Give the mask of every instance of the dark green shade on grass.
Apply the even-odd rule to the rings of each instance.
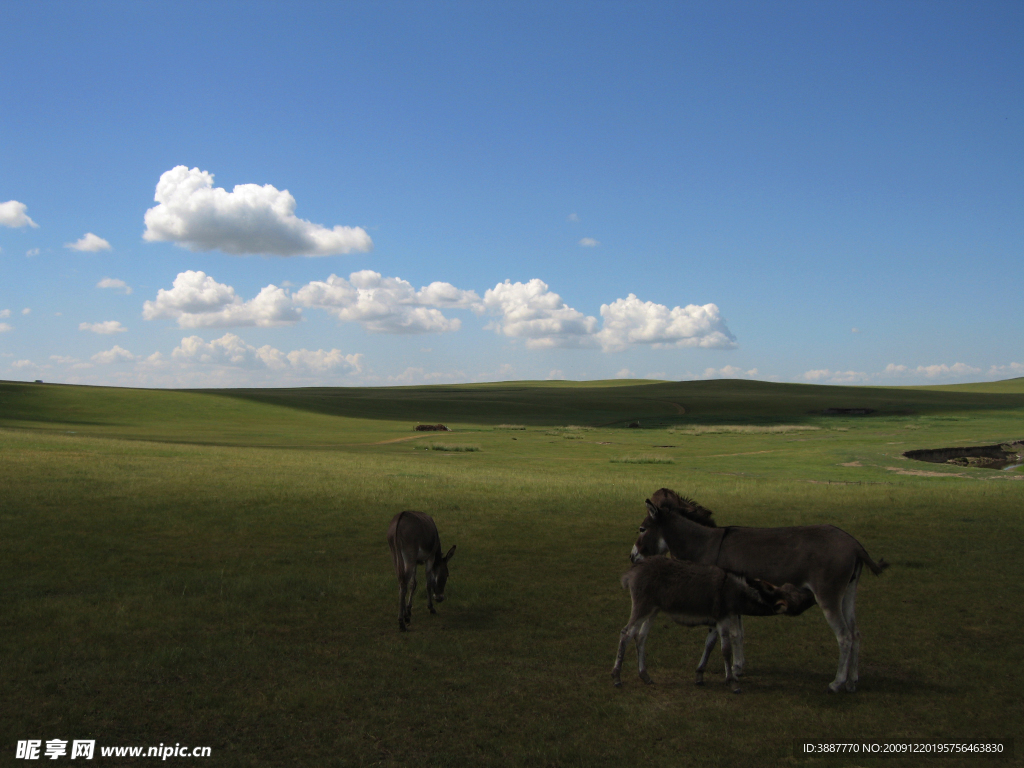
[[[411,388],[169,391],[0,383],[0,764],[13,764],[18,739],[96,739],[98,746],[183,744],[213,748],[204,765],[678,766],[865,765],[858,757],[795,759],[793,740],[1021,740],[1024,473],[909,461],[904,450],[999,443],[1024,437],[1024,379],[961,387],[859,388],[741,382],[534,382]],[[881,576],[863,575],[857,603],[862,642],[858,693],[826,695],[839,656],[835,640],[817,607],[800,616],[746,620],[747,671],[740,697],[727,692],[716,650],[703,689],[691,684],[705,633],[658,618],[647,644],[652,687],[638,681],[634,649],[627,652],[621,689],[612,688],[610,673],[619,631],[629,618],[629,597],[619,586],[648,495],[666,485],[712,508],[719,525],[837,524],[893,566]],[[445,602],[427,614],[422,569],[410,633],[397,632],[398,591],[385,538],[389,518],[402,509],[420,509],[435,517],[445,549],[457,543]],[[975,759],[927,757],[869,761],[871,765],[974,765]],[[452,433],[415,433],[416,423],[447,423]],[[871,415],[822,415],[827,409],[871,409]]]

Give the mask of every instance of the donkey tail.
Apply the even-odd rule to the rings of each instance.
[[[876,576],[881,574],[885,570],[891,566],[884,558],[880,558],[877,563],[871,558],[862,546],[859,554],[859,558]]]

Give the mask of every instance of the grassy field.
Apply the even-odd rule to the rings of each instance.
[[[971,759],[796,759],[793,741],[1017,739],[1018,763],[1022,728],[1024,472],[917,463],[899,455],[909,449],[997,443],[1024,438],[1024,379],[963,387],[857,388],[742,382],[535,382],[411,388],[181,391],[132,390],[0,382],[0,761],[12,764],[18,739],[96,739],[97,761],[129,766],[149,761],[99,757],[99,746],[210,745],[212,758],[167,761],[230,766],[460,766],[965,765]],[[857,603],[863,639],[859,692],[828,696],[839,651],[817,607],[800,617],[745,621],[747,668],[740,697],[723,686],[719,652],[703,689],[691,684],[705,632],[658,621],[648,642],[649,688],[637,679],[635,652],[627,654],[622,689],[613,689],[609,673],[630,600],[618,584],[649,495],[663,485],[697,498],[725,525],[835,523],[893,565],[882,577],[863,576]],[[398,595],[385,538],[388,520],[401,509],[421,509],[436,518],[444,547],[458,544],[446,601],[434,617],[426,612],[422,575],[410,633],[397,632]],[[835,408],[872,408],[868,416],[822,415]],[[417,423],[447,423],[453,432],[414,432]]]

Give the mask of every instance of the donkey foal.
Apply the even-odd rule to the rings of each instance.
[[[399,628],[404,632],[411,620],[412,600],[417,585],[416,574],[418,564],[423,562],[427,583],[428,608],[431,614],[436,614],[432,601],[444,602],[444,591],[449,574],[447,565],[456,550],[455,545],[443,556],[437,528],[432,518],[425,513],[413,511],[402,511],[391,520],[387,535],[399,584],[400,597]]]
[[[626,647],[630,639],[634,639],[637,647],[640,678],[647,684],[652,682],[646,670],[645,644],[653,618],[662,610],[678,623],[688,626],[708,625],[716,627],[721,638],[725,665],[726,683],[738,694],[740,690],[734,671],[733,642],[738,634],[739,615],[770,615],[792,611],[803,599],[801,591],[789,584],[780,587],[755,579],[745,579],[715,566],[705,565],[655,556],[644,559],[621,578],[622,587],[630,589],[632,608],[629,622],[621,631],[612,677],[615,687],[621,686],[620,673]],[[707,659],[706,653],[697,668],[696,683],[702,685]]]

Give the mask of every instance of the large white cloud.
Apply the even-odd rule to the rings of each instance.
[[[15,200],[11,200],[0,204],[0,225],[15,228],[27,226],[38,228],[38,225],[26,214],[27,206],[24,204]]]
[[[110,250],[111,247],[108,241],[88,231],[84,236],[74,243],[66,243],[64,247],[75,250],[86,252],[97,252],[103,250]]]
[[[732,348],[736,346],[734,337],[727,327],[715,304],[679,306],[670,309],[664,305],[639,300],[633,293],[624,299],[618,299],[610,304],[602,305],[600,310],[603,320],[602,330],[596,335],[604,351],[619,351],[637,344],[650,344],[656,346],[723,348]]]
[[[490,326],[496,331],[510,337],[525,338],[527,348],[539,348],[589,346],[597,326],[597,319],[582,313],[570,307],[540,279],[535,278],[526,283],[506,281],[485,292],[483,303],[487,311],[500,318]]]
[[[339,349],[311,351],[304,349],[284,353],[268,345],[257,348],[248,344],[234,334],[227,333],[221,338],[208,342],[198,336],[183,337],[180,345],[172,351],[172,358],[180,363],[217,365],[250,368],[266,368],[277,371],[288,369],[316,372],[325,372],[339,369],[359,373],[362,369],[362,354],[343,354]]]
[[[244,184],[235,186],[232,192],[213,186],[213,174],[181,165],[163,173],[156,187],[155,201],[159,204],[146,212],[144,239],[148,241],[169,241],[193,251],[220,250],[234,255],[255,254],[286,256],[325,256],[372,250],[373,244],[368,234],[360,227],[335,226],[332,230],[294,216],[296,200],[287,190],[279,190],[271,185]]]
[[[369,269],[353,273],[346,279],[333,274],[326,281],[312,281],[294,293],[295,301],[306,306],[324,308],[342,321],[360,322],[367,331],[378,333],[425,333],[455,331],[461,327],[459,318],[446,318],[438,308],[468,308],[481,309],[479,297],[475,292],[462,290],[448,283],[436,282],[416,291],[409,282],[396,277],[385,277]]]
[[[203,272],[190,270],[178,274],[171,290],[159,289],[156,300],[144,302],[143,317],[148,320],[163,318],[175,319],[180,328],[257,326],[266,327],[294,324],[301,319],[300,311],[294,307],[291,297],[285,289],[270,285],[264,287],[257,296],[249,301],[243,301],[230,286],[218,282]]]

